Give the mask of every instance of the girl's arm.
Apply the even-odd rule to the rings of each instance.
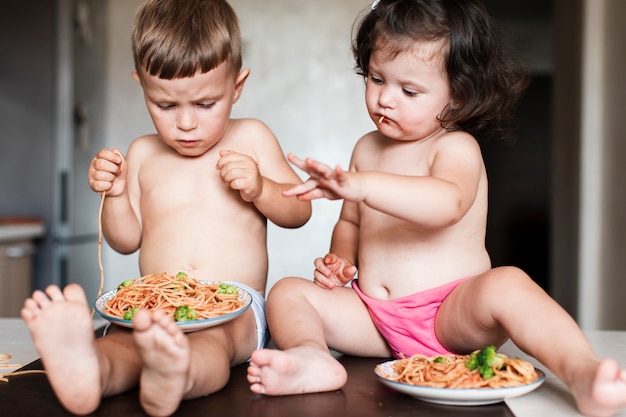
[[[484,169],[480,149],[474,139],[467,135],[464,139],[443,141],[434,152],[428,173],[424,175],[403,175],[378,171],[358,171],[352,167],[349,171],[343,171],[340,167],[332,168],[309,158],[302,160],[290,155],[290,161],[310,175],[309,179],[303,184],[289,190],[284,194],[308,200],[317,198],[340,199],[356,203],[362,203],[373,209],[424,228],[437,228],[446,227],[455,223],[461,219],[473,204]]]
[[[314,262],[316,268],[314,274],[314,282],[322,288],[331,289],[337,286],[343,286],[352,280],[355,276],[357,271],[359,224],[357,207],[355,203],[348,202],[344,202],[340,218],[333,230],[330,252],[322,258],[317,258]]]
[[[435,229],[447,227],[460,221],[474,203],[481,179],[484,175],[484,166],[478,144],[473,139],[441,145],[434,155],[428,175],[420,176],[400,175],[381,172],[369,172],[347,173],[348,180],[358,192],[360,201],[373,209],[424,228],[431,228]]]

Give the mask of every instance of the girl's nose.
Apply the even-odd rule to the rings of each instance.
[[[394,103],[393,95],[392,94],[389,88],[382,88],[378,97],[378,102],[381,107],[388,108],[392,108]]]

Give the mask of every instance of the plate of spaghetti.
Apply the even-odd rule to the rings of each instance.
[[[132,316],[141,309],[150,310],[160,309],[171,315],[184,332],[193,331],[215,326],[234,319],[248,309],[252,302],[252,297],[247,291],[231,283],[203,281],[188,277],[184,272],[173,276],[166,273],[147,275],[137,279],[124,281],[115,289],[106,292],[99,296],[95,303],[95,309],[103,318],[117,325],[133,328]]]
[[[494,346],[488,346],[469,355],[445,355],[429,357],[417,354],[407,358],[389,361],[379,364],[375,369],[375,374],[383,384],[399,392],[427,402],[449,405],[471,406],[497,403],[526,394],[538,388],[545,381],[545,374],[530,363],[517,358],[511,358],[497,352]]]

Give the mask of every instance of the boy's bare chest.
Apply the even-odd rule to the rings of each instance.
[[[142,166],[138,176],[141,195],[142,205],[146,203],[166,206],[170,205],[191,204],[214,205],[210,202],[218,203],[234,199],[233,192],[220,180],[219,173],[215,166],[215,162],[208,158],[204,160],[190,160],[183,163],[172,163],[166,159],[157,159]]]

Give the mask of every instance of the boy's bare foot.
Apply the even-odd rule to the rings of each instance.
[[[612,416],[622,409],[626,407],[626,369],[620,369],[616,361],[612,359],[604,359],[595,370],[593,374],[595,377],[591,383],[585,382],[585,378],[578,378],[579,384],[575,384],[572,390],[579,408],[582,413],[589,416],[600,417]]]
[[[133,319],[134,327],[134,337],[139,354],[143,362],[143,367],[140,379],[140,402],[145,412],[153,416],[169,416],[175,412],[188,388],[188,378],[190,362],[190,352],[187,338],[174,322],[173,318],[167,316],[162,311],[158,310],[153,312],[139,311]]]
[[[248,371],[248,380],[251,385],[250,389],[255,393],[269,395],[286,395],[330,391],[338,389],[344,386],[347,380],[347,374],[342,365],[327,352],[311,347],[298,347],[283,351],[270,349],[258,350],[252,353]]]
[[[21,315],[30,331],[35,347],[40,355],[50,383],[59,400],[67,410],[75,414],[84,415],[97,410],[101,397],[101,378],[98,358],[95,346],[95,338],[90,312],[85,294],[81,287],[75,284],[70,284],[62,291],[57,286],[50,286],[44,292],[36,291],[25,302]]]

